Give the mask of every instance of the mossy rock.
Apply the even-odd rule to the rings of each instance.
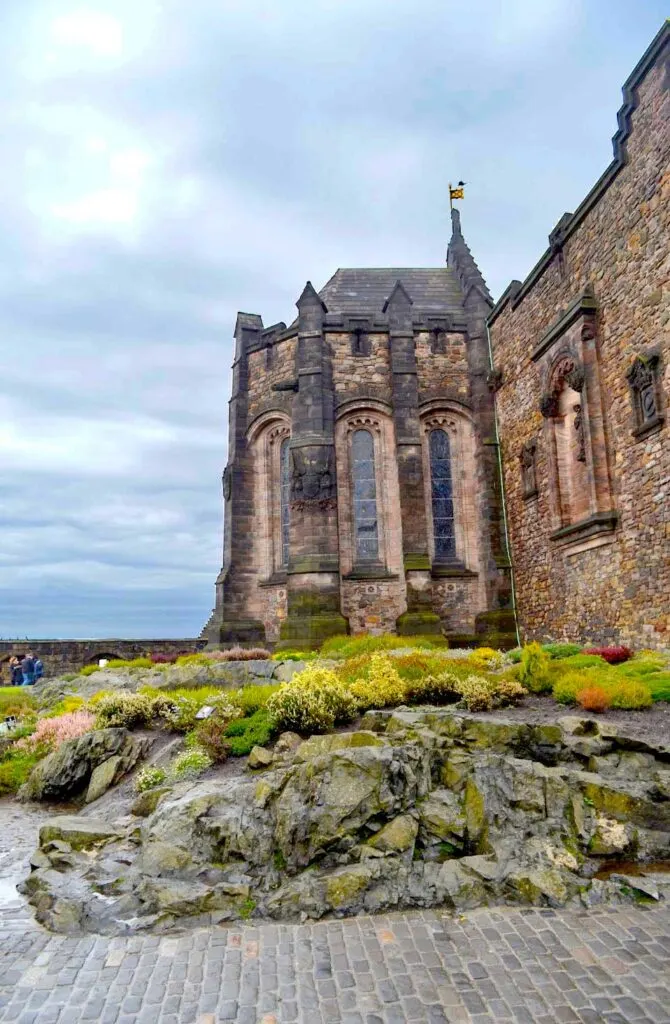
[[[384,741],[376,734],[370,731],[362,730],[356,732],[319,735],[312,736],[300,745],[294,755],[296,761],[306,761],[323,754],[336,750],[366,747],[378,747],[384,745]]]
[[[413,848],[418,830],[418,822],[410,815],[399,815],[388,823],[368,841],[368,845],[375,849],[390,853],[400,853]]]
[[[440,617],[436,614],[430,611],[415,611],[413,612],[404,612],[396,621],[396,631],[399,636],[426,635],[441,635],[442,630]]]
[[[120,837],[121,833],[120,829],[103,820],[92,818],[82,818],[75,815],[62,815],[45,822],[40,829],[39,837],[40,847],[44,847],[50,842],[57,840],[63,841],[69,844],[73,850],[83,850],[92,848]]]
[[[351,867],[346,867],[334,872],[326,879],[325,890],[325,899],[332,908],[340,910],[349,908],[358,901],[358,897],[364,892],[373,877],[372,871],[364,865],[356,865]]]

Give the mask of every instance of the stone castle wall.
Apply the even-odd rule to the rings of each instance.
[[[112,658],[132,659],[150,654],[161,654],[168,655],[197,652],[205,647],[206,639],[184,639],[139,639],[135,640],[119,639],[85,640],[8,640],[0,641],[0,682],[5,685],[9,679],[9,660],[12,655],[21,656],[30,651],[44,662],[46,676],[54,676],[64,673],[77,671],[89,664],[96,664],[100,658]]]
[[[625,105],[613,164],[572,220],[558,225],[551,248],[524,286],[515,281],[489,318],[495,370],[503,376],[496,403],[502,446],[507,509],[520,622],[526,638],[581,638],[654,647],[670,643],[670,436],[667,418],[670,389],[670,85],[668,32],[663,43],[636,70],[624,89]],[[634,395],[627,377],[637,357],[655,367],[658,420],[643,428],[635,418]],[[580,421],[561,419],[560,399],[567,394]],[[560,430],[569,431],[568,448],[561,438]]]

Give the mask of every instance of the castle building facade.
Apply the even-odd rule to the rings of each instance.
[[[512,281],[488,318],[495,372],[497,414],[502,446],[507,515],[514,570],[519,623],[524,637],[580,639],[654,647],[670,646],[670,433],[667,414],[670,391],[670,23],[666,23],[626,82],[614,141],[614,159],[574,213],[563,216],[550,236],[549,247],[524,282]]]
[[[436,269],[339,269],[319,293],[308,283],[299,299],[296,322],[265,327],[259,315],[238,314],[229,431],[229,456],[223,479],[225,506],[224,559],[216,585],[216,606],[203,634],[214,645],[257,641],[314,644],[342,632],[443,633],[457,642],[516,643],[518,626],[524,639],[585,639],[655,647],[668,645],[670,634],[670,440],[667,419],[670,368],[670,30],[667,22],[625,84],[612,163],[576,211],[561,218],[542,257],[524,282],[513,281],[495,306],[461,231],[459,211],[454,210],[446,266]]]
[[[298,317],[288,329],[284,323],[265,328],[258,315],[238,314],[229,431],[229,456],[223,479],[225,506],[224,564],[216,584],[216,607],[204,633],[215,643],[258,640],[315,643],[332,634],[365,631],[465,635],[510,629],[511,586],[504,536],[492,397],[488,385],[489,357],[485,323],[493,301],[460,230],[459,213],[455,210],[446,266],[436,269],[340,269],[318,294],[309,282],[297,302]]]

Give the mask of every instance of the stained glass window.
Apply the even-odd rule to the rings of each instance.
[[[453,489],[452,484],[451,458],[449,438],[444,430],[436,429],[431,431],[429,438],[433,523],[435,554],[435,560],[439,562],[456,557],[455,541]]]
[[[356,562],[374,561],[378,559],[378,540],[377,509],[374,452],[374,439],[369,431],[361,429],[354,432],[352,439],[352,457],[353,503]]]
[[[282,441],[280,452],[280,498],[281,520],[281,566],[288,566],[289,550],[289,493],[290,489],[289,472],[289,438]]]

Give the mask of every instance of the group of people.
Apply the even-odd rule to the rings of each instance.
[[[11,685],[16,686],[32,685],[40,679],[44,673],[44,668],[42,660],[31,652],[19,657],[13,655],[9,662],[9,666],[11,679]]]

